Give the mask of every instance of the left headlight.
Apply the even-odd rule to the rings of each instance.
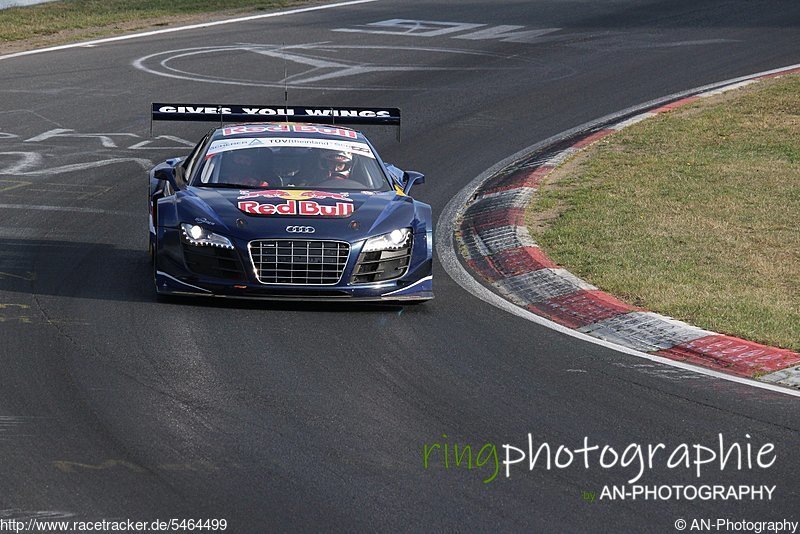
[[[226,237],[212,232],[198,225],[194,225],[186,223],[181,223],[182,237],[189,243],[196,246],[208,246],[234,249],[232,242]]]
[[[411,234],[411,228],[402,228],[391,231],[392,232],[367,239],[363,248],[363,252],[373,252],[389,250],[398,250],[406,247],[409,241]]]

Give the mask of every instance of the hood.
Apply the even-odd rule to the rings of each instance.
[[[314,239],[335,239],[352,241],[390,231],[399,227],[411,225],[414,219],[413,199],[396,192],[293,190],[281,190],[210,188],[192,188],[178,193],[178,208],[182,222],[194,222],[230,236],[247,240],[266,237],[300,237],[300,235],[287,233],[286,226],[312,226],[314,230]]]

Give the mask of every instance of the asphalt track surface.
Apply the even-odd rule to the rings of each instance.
[[[795,398],[652,363],[572,339],[505,313],[467,294],[439,268],[434,273],[436,300],[417,307],[384,307],[194,301],[165,304],[155,301],[146,252],[145,166],[189,150],[173,138],[149,138],[148,108],[151,101],[279,104],[284,63],[291,77],[290,99],[296,103],[399,107],[405,112],[401,145],[390,131],[368,132],[387,161],[426,173],[429,182],[414,191],[438,213],[466,183],[499,160],[540,140],[616,110],[685,89],[800,61],[800,4],[791,1],[439,2],[385,1],[73,49],[0,61],[0,330],[2,334],[0,416],[0,518],[67,517],[81,520],[226,517],[231,532],[310,529],[637,531],[672,532],[676,518],[798,519],[798,412]],[[585,469],[577,462],[566,469],[514,468],[511,478],[482,483],[492,470],[445,469],[438,461],[423,470],[422,444],[447,443],[525,447],[528,432],[539,442],[578,448],[585,436],[598,445],[701,443],[712,448],[721,432],[729,442],[774,443],[777,459],[770,469],[707,468],[699,479],[690,470],[659,467],[645,473],[642,484],[735,484],[776,486],[772,501],[583,501],[580,494],[631,479],[633,468]],[[367,24],[394,19],[485,24],[472,30],[446,24],[398,35],[396,26],[378,34]],[[499,25],[525,26],[520,31],[552,29],[511,39],[457,37]],[[196,140],[204,129],[196,125],[157,125],[154,135]]]

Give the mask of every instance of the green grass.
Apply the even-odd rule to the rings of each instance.
[[[634,125],[597,144],[553,174],[529,208],[528,219],[532,234],[556,261],[598,287],[635,304],[708,329],[800,351],[800,115],[800,76],[790,76],[711,98]]]
[[[119,33],[120,29],[133,30],[157,24],[163,24],[172,19],[182,20],[194,16],[220,13],[231,14],[275,9],[305,3],[299,0],[69,0],[0,10],[0,42],[5,44],[24,41],[62,42]]]

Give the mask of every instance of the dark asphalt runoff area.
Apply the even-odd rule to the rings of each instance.
[[[435,219],[457,191],[494,163],[545,138],[609,113],[675,92],[800,61],[800,3],[788,0],[673,1],[381,1],[0,60],[0,519],[63,518],[74,520],[226,518],[231,533],[305,530],[636,532],[675,532],[676,519],[799,520],[798,399],[655,363],[575,340],[501,311],[470,295],[435,265],[435,300],[415,307],[206,301],[158,302],[154,295],[147,243],[146,167],[171,156],[186,154],[208,125],[160,123],[149,133],[149,105],[153,101],[281,105],[285,68],[291,104],[400,107],[403,113],[402,142],[391,129],[365,129],[385,160],[428,175],[413,194],[433,207]],[[706,463],[700,475],[659,455],[636,483],[650,488],[669,485],[774,487],[771,499],[715,500],[600,498],[603,488],[624,485],[638,473],[638,461],[603,469],[594,450],[587,469],[580,454],[565,468],[515,463],[508,479],[503,469],[504,443],[527,451],[529,433],[535,443],[578,450],[585,442],[623,452],[630,443],[689,447],[740,444],[745,465]],[[472,445],[473,469],[444,462],[444,444]],[[756,451],[766,443],[775,445],[770,468],[756,466]],[[495,466],[491,450],[497,450],[500,473],[488,484]]]

